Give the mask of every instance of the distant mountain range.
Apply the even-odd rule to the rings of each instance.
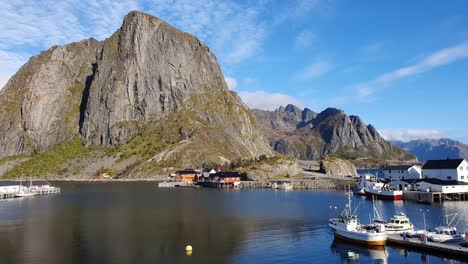
[[[380,136],[376,129],[371,125],[367,125],[357,116],[348,116],[344,111],[334,108],[328,108],[320,113],[317,113],[307,108],[302,109],[290,104],[285,107],[280,107],[274,111],[260,110],[256,109],[252,110],[257,119],[259,125],[275,150],[281,153],[305,160],[320,159],[330,154],[336,154],[344,158],[355,160],[361,159],[384,160],[395,160],[406,161],[416,159],[413,155],[399,148],[392,145]]]
[[[394,145],[399,147],[417,156],[418,160],[423,162],[432,159],[460,158],[468,158],[468,145],[458,141],[446,138],[442,138],[440,139],[423,139],[413,140],[408,142],[396,141],[389,141]]]

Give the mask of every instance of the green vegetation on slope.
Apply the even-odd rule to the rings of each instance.
[[[47,174],[60,174],[61,171],[64,164],[74,159],[88,157],[100,151],[109,152],[109,153],[113,150],[98,146],[86,147],[83,141],[76,137],[74,139],[60,144],[53,147],[40,154],[34,155],[28,160],[16,166],[4,174],[4,178],[25,177],[36,177],[43,176]]]

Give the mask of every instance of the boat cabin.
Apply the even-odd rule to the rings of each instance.
[[[457,229],[454,227],[437,227],[436,229],[435,227],[436,233],[437,234],[452,235],[456,235],[457,233]]]

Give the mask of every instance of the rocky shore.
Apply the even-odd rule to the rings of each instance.
[[[302,179],[288,180],[292,185],[294,190],[317,189],[344,189],[348,186],[354,187],[354,181],[345,179],[334,179],[329,178],[325,179]],[[239,188],[270,188],[275,181],[242,181],[239,186]],[[278,181],[283,181],[282,179]]]

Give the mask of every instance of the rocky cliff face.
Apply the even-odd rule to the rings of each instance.
[[[453,140],[446,138],[440,139],[425,139],[413,140],[408,142],[396,141],[391,141],[392,144],[401,148],[417,156],[418,160],[422,162],[433,159],[440,159],[453,158],[451,159],[463,158],[468,159],[468,145],[458,141]]]
[[[285,108],[280,108],[274,111],[253,110],[262,129],[265,133],[274,149],[281,153],[293,156],[300,159],[319,159],[324,157],[329,154],[337,154],[345,158],[351,159],[370,158],[368,159],[403,160],[409,160],[414,159],[414,156],[398,148],[393,146],[383,139],[372,125],[367,125],[357,116],[349,116],[341,110],[333,108],[329,108],[318,114],[315,113],[308,109],[301,110],[295,106],[289,105]]]
[[[89,39],[63,46],[55,46],[33,57],[12,77],[1,91],[0,96],[0,142],[0,157],[25,153],[40,152],[49,147],[69,139],[78,133],[79,128],[80,110],[82,106],[83,92],[88,84],[103,44],[93,39]]]
[[[352,177],[358,176],[358,174],[355,166],[349,161],[345,160],[332,156],[326,156],[320,163],[320,167],[319,171],[326,174],[330,175],[339,176],[354,176]]]
[[[171,165],[180,166],[201,162],[227,162],[235,159],[257,157],[264,154],[270,157],[273,152],[264,137],[258,133],[255,118],[235,93],[229,91],[215,57],[208,47],[193,36],[178,30],[156,17],[139,12],[131,12],[125,17],[122,27],[109,38],[101,42],[91,39],[63,46],[56,46],[30,59],[9,81],[0,94],[0,134],[0,157],[25,153],[39,153],[57,144],[76,137],[84,139],[86,144],[116,147],[118,154],[137,161],[138,165],[171,160]]]

